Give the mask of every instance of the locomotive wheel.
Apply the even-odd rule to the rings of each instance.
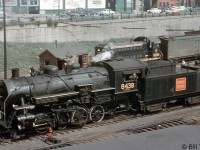
[[[75,125],[82,126],[86,124],[88,116],[87,118],[87,112],[84,108],[80,108],[76,110],[72,113],[71,122],[71,123]]]
[[[105,113],[104,108],[102,106],[98,105],[94,106],[90,109],[89,115],[89,119],[93,122],[99,122],[103,120]]]

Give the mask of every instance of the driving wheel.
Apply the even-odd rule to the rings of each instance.
[[[99,122],[103,120],[105,114],[104,109],[102,106],[98,105],[95,106],[94,106],[90,109],[89,116],[90,120],[93,122]]]
[[[72,113],[71,122],[72,124],[82,126],[86,124],[87,120],[87,111],[83,108],[79,108]]]

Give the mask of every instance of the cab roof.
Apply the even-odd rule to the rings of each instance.
[[[114,71],[132,70],[137,69],[143,69],[147,67],[145,66],[147,66],[145,62],[140,61],[142,60],[136,59],[114,59],[116,60],[104,61],[103,63],[105,67],[110,69]]]

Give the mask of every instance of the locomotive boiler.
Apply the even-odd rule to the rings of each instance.
[[[60,70],[55,66],[48,65],[44,69],[43,73],[32,76],[24,77],[14,76],[10,79],[5,79],[0,81],[0,126],[10,132],[13,137],[27,132],[33,130],[40,132],[46,131],[47,128],[51,127],[53,128],[64,127],[70,124],[83,125],[89,121],[95,122],[99,122],[103,119],[105,115],[112,115],[112,114],[130,110],[135,111],[140,111],[144,112],[161,110],[166,107],[171,103],[177,102],[182,104],[186,104],[194,102],[199,102],[200,86],[199,85],[200,80],[199,61],[197,60],[180,64],[176,64],[171,61],[162,60],[150,62],[144,62],[138,59],[114,59],[116,60],[103,61],[95,64],[95,66],[87,68],[80,68],[76,67],[70,71]]]

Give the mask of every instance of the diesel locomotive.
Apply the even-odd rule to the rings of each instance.
[[[99,44],[96,46],[95,47],[95,55],[97,56],[105,52],[109,52],[108,51],[112,52],[112,58],[135,58],[145,60],[157,60],[162,59],[162,54],[160,50],[160,44],[161,42],[159,38],[155,36],[150,36],[148,37],[138,37],[135,39],[125,43],[115,43]],[[104,57],[103,55],[102,57]]]
[[[156,111],[165,108],[169,103],[178,102],[185,104],[199,101],[200,89],[200,77],[199,64],[198,60],[185,62],[181,64],[176,64],[171,61],[163,60],[144,62],[138,59],[113,59],[115,60],[103,61],[95,64],[95,66],[84,68],[80,68],[76,64],[72,69],[67,71],[63,70],[59,70],[56,66],[49,65],[45,66],[43,72],[39,74],[35,74],[31,76],[24,76],[20,77],[16,72],[10,79],[4,79],[0,80],[0,126],[10,133],[13,138],[17,137],[31,131],[43,132],[49,127],[53,128],[64,127],[70,124],[79,125],[83,125],[89,121],[95,122],[99,122],[103,119],[105,115],[112,115],[112,114],[130,110],[135,111],[140,111],[144,112],[149,111]]]

